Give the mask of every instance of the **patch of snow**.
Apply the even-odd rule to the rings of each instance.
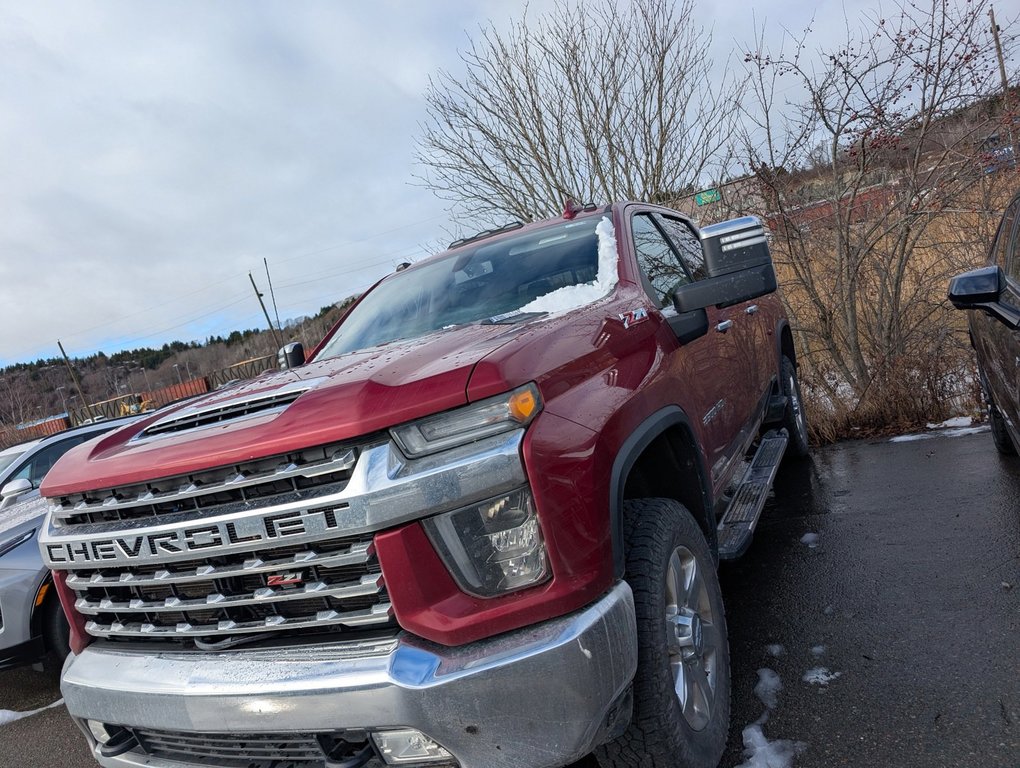
[[[834,612],[834,607],[831,605],[827,605],[823,610],[824,615],[828,616],[833,614]]]
[[[802,678],[805,683],[811,684],[815,684],[824,686],[841,676],[842,672],[831,672],[825,667],[816,667],[807,671]]]
[[[774,657],[778,657],[783,655],[785,653],[785,649],[783,645],[777,643],[775,644],[770,644],[766,646],[766,650],[768,654]]]
[[[978,426],[942,429],[927,433],[921,433],[897,436],[890,439],[890,443],[907,442],[931,439],[938,437],[957,437],[976,434],[986,432],[990,430],[989,425],[978,425]]]
[[[824,655],[826,650],[825,646],[821,644],[814,646],[809,650],[811,654],[816,657],[820,657]]]
[[[808,532],[801,537],[800,542],[806,545],[810,548],[815,548],[818,546],[820,537],[817,533],[812,532]]]
[[[746,727],[742,732],[745,761],[736,768],[789,768],[792,764],[795,757],[805,751],[807,747],[805,743],[788,740],[769,741],[764,734],[761,725],[756,723]]]
[[[759,679],[753,690],[755,695],[762,701],[766,708],[770,710],[776,708],[778,694],[782,689],[782,682],[780,677],[774,670],[767,668],[758,669],[758,675]]]
[[[30,500],[17,503],[0,512],[0,532],[11,529],[34,518],[41,517],[48,511],[49,501],[41,496]]]
[[[969,416],[962,416],[958,417],[954,417],[940,423],[927,423],[926,426],[929,429],[939,429],[957,427],[967,427],[973,425],[973,419]]]
[[[614,227],[609,217],[603,217],[596,227],[596,233],[598,240],[598,264],[596,278],[593,282],[561,287],[535,299],[519,309],[518,313],[546,313],[553,316],[576,309],[591,303],[609,294],[618,282],[618,251]]]
[[[37,714],[45,710],[59,706],[63,704],[63,699],[60,699],[51,704],[34,710],[26,711],[0,710],[0,726]]]

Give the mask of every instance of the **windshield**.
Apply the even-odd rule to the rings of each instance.
[[[402,339],[415,338],[443,328],[482,321],[507,322],[551,310],[534,300],[563,288],[594,283],[599,276],[599,237],[596,233],[599,218],[591,217],[578,221],[570,221],[496,241],[464,246],[445,258],[395,274],[381,283],[355,306],[316,358],[320,360]],[[615,245],[612,265],[615,270]]]

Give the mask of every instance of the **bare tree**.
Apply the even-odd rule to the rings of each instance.
[[[695,187],[713,171],[724,166],[735,113],[736,90],[726,68],[714,69],[709,50],[712,37],[696,23],[693,0],[636,0],[622,8],[612,0],[580,4],[564,0],[550,14],[534,21],[525,17],[504,34],[485,26],[461,56],[466,70],[459,76],[446,71],[433,78],[427,91],[428,116],[417,148],[425,185],[455,204],[454,212],[492,220],[508,215],[525,221],[560,211],[566,196],[589,202],[621,199],[664,200]]]
[[[787,38],[781,51],[770,50],[762,41],[745,57],[751,74],[744,126],[745,162],[762,186],[762,214],[769,218],[776,235],[773,247],[806,353],[810,381],[828,403],[846,403],[877,421],[913,420],[938,412],[948,391],[965,379],[969,361],[951,330],[960,324],[944,302],[947,277],[981,260],[1008,181],[986,151],[987,140],[1014,117],[1003,111],[985,0],[957,4],[942,0],[923,4],[902,0],[893,16],[865,18],[857,33],[848,22],[848,39],[816,56],[809,55],[810,30],[800,39]]]

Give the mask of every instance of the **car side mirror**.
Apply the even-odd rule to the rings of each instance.
[[[678,313],[682,314],[712,306],[726,306],[740,303],[773,292],[777,289],[777,281],[765,231],[759,219],[752,217],[743,217],[706,227],[701,230],[702,246],[705,258],[706,278],[678,287],[673,294],[673,303]]]
[[[1013,329],[1020,329],[1020,310],[1002,302],[1001,297],[1006,278],[1000,266],[992,266],[976,269],[956,276],[950,281],[948,297],[954,307],[963,310],[981,310]]]
[[[302,342],[292,342],[283,346],[278,353],[278,364],[280,369],[288,369],[295,368],[305,363],[305,355]]]
[[[677,312],[681,314],[710,306],[728,306],[752,299],[773,292],[777,290],[777,280],[771,263],[753,267],[717,277],[711,277],[678,287],[673,294],[673,302]]]
[[[34,487],[28,479],[23,478],[19,478],[6,483],[0,490],[0,496],[5,502],[10,499],[20,496],[34,489]]]

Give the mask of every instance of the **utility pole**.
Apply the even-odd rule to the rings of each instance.
[[[249,278],[256,296],[259,302],[269,327],[273,334],[276,344],[276,348],[279,349],[282,347],[282,343],[276,327],[274,326],[263,301],[263,294],[258,289],[255,283],[251,272],[249,272]]]
[[[995,20],[994,9],[990,6],[989,13],[991,29],[997,56],[1003,93],[1003,111],[1006,115],[1007,125],[1007,133],[1010,147],[1013,154],[1012,159],[1015,168],[1020,159],[1017,155],[1018,148],[1014,141],[1013,130],[1013,117],[1011,113],[1009,86],[1005,66],[1003,53],[999,36],[999,28]]]
[[[263,258],[268,281],[271,299],[274,309],[274,314],[277,327],[282,329],[282,326],[280,322],[277,305],[275,299],[275,295],[268,266],[268,262],[266,258]]]
[[[69,373],[88,415],[91,422],[95,422],[95,416],[92,410],[91,405],[85,397],[79,380],[75,371],[72,366],[59,338],[58,345],[64,361]]]

